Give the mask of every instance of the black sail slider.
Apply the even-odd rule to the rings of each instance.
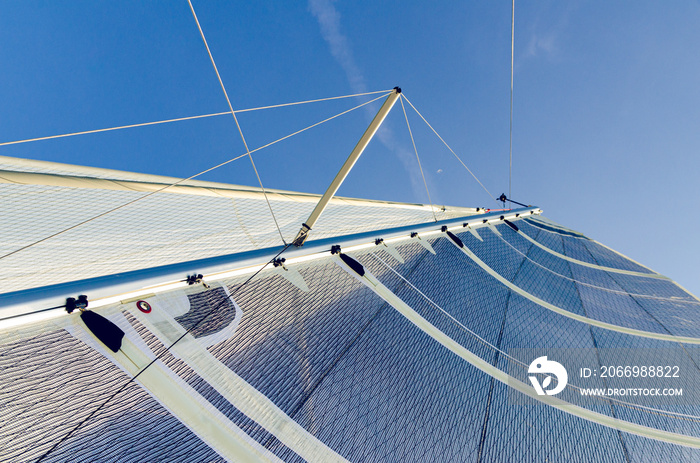
[[[346,264],[361,277],[365,275],[365,271],[363,266],[357,261],[351,257],[343,253],[339,253],[339,256],[343,261]]]
[[[464,246],[463,243],[460,238],[459,238],[451,232],[447,230],[447,226],[443,226],[441,230],[441,231],[445,232],[450,239],[461,248],[465,247]]]
[[[450,239],[451,239],[461,248],[465,247],[464,246],[463,243],[460,238],[459,238],[451,232],[450,231],[446,231],[446,233]]]
[[[97,338],[111,350],[116,353],[121,347],[123,338],[125,333],[115,324],[101,315],[89,310],[85,310],[80,313],[81,318],[87,327]]]
[[[506,219],[504,219],[505,224],[507,225],[515,231],[519,231],[518,227],[514,224]]]

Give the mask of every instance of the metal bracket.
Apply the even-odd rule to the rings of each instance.
[[[79,295],[77,299],[70,297],[66,299],[66,305],[65,307],[67,312],[70,313],[77,309],[82,312],[87,308],[88,304],[88,299],[86,295]]]
[[[405,263],[404,259],[398,251],[395,246],[385,243],[383,238],[377,238],[375,241],[375,245],[384,247],[382,249],[390,255],[400,263]]]
[[[417,232],[412,232],[410,236],[413,238],[417,239],[417,242],[427,250],[431,253],[435,255],[436,253],[432,246],[428,241],[423,239],[419,236]]]
[[[210,287],[203,279],[203,275],[201,274],[195,274],[191,275],[188,275],[185,280],[185,282],[189,285],[202,284],[205,288],[209,289]]]

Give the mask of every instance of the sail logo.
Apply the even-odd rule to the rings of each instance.
[[[568,375],[566,370],[563,365],[555,361],[547,359],[547,355],[535,359],[530,365],[528,369],[529,379],[538,395],[555,395],[563,391],[568,381]],[[532,374],[542,374],[547,375],[540,384],[538,377]],[[552,374],[556,379],[556,386],[550,389],[546,389],[552,384]]]

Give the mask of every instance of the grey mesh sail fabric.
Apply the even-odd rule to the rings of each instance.
[[[589,462],[700,461],[700,401],[694,400],[700,371],[700,301],[668,279],[581,234],[545,219],[537,208],[498,212],[444,207],[435,224],[429,206],[347,199],[334,200],[304,248],[289,251],[284,262],[262,268],[281,248],[276,231],[264,214],[264,199],[252,188],[196,182],[169,193],[163,192],[67,235],[15,254],[8,263],[15,277],[3,274],[0,301],[24,301],[10,314],[0,307],[0,461],[121,461],[399,461],[584,461]],[[0,194],[9,206],[2,213],[17,223],[16,230],[5,231],[0,244],[5,254],[71,223],[63,212],[84,203],[84,217],[127,201],[172,179],[6,159],[1,164]],[[89,307],[125,332],[122,348],[115,354],[94,337],[76,313],[32,305],[32,298],[64,289],[81,295],[81,287],[190,261],[192,274],[204,269],[203,282],[132,283],[109,297],[91,298]],[[632,397],[585,395],[583,388],[611,389],[628,387],[624,377],[582,376],[573,364],[600,368],[620,363],[618,352],[659,353],[681,367],[672,384],[686,395],[639,402]],[[568,368],[568,385],[557,395],[539,395],[531,383],[533,359],[546,353]],[[283,232],[291,238],[317,196],[279,191],[272,194],[272,204],[279,207]],[[207,263],[226,255],[229,268],[207,273]],[[135,229],[150,236],[150,241],[129,247]],[[658,379],[639,379],[641,387],[647,387]],[[206,207],[216,219],[198,215]],[[83,257],[85,265],[66,256]]]

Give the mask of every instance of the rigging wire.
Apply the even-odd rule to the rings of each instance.
[[[403,112],[407,125],[407,126],[416,156],[418,164],[428,197],[429,202],[431,207],[431,211],[435,221],[436,223],[438,220],[435,213],[433,205],[428,188],[426,180],[421,164],[418,154],[414,139],[410,125],[407,116],[405,108],[402,95],[399,100],[400,100]]]
[[[77,132],[34,138],[5,142],[0,143],[0,146],[12,145],[60,138],[118,130],[123,129],[139,127],[190,120],[213,117],[232,114],[229,110],[224,112],[212,113],[202,115],[192,116],[163,120],[141,123],[113,127]],[[253,111],[285,107],[304,104],[356,97],[377,94],[379,93],[386,94],[392,91],[390,90],[377,91],[317,99],[294,102],[235,110],[235,113],[251,112]]]
[[[178,118],[158,121],[134,124],[107,128],[84,131],[64,134],[26,139],[0,143],[0,146],[4,146],[45,140],[61,138],[87,134],[97,133],[118,130],[122,129],[140,127],[189,120],[219,116],[229,114],[227,110],[226,112],[213,113],[201,115]]]
[[[252,153],[261,150],[286,139],[310,129],[336,118],[381,99],[387,96],[392,91],[390,91],[373,99],[361,104],[342,112],[306,127],[297,131],[287,135],[267,144],[261,146],[249,152]],[[247,154],[244,154],[231,159],[227,163],[240,159],[247,156]]]
[[[355,97],[371,95],[380,93],[385,94],[391,93],[393,89],[389,89],[387,90],[382,90],[370,92],[359,93],[348,95],[344,95],[340,96],[309,100],[287,103],[265,106],[245,109],[235,110],[234,113],[240,113],[261,110],[284,107],[305,104],[310,103],[321,102],[339,99],[343,99]]]
[[[514,16],[515,0],[512,0],[512,13],[511,36],[511,59],[510,94],[510,137],[509,160],[509,192],[508,196],[512,197],[512,151],[513,117],[513,85],[514,63]]]
[[[403,97],[433,132],[442,142],[464,167],[479,184],[489,196],[493,199],[495,198],[483,184],[455,152],[439,134],[425,118],[416,108],[407,97],[404,92],[402,94]]]
[[[140,197],[115,207],[53,234],[12,251],[4,255],[0,256],[0,260],[60,235],[116,211],[138,202],[167,189],[193,179],[239,159],[246,157],[248,153],[234,157],[189,177],[181,179],[173,183],[148,193]],[[353,111],[378,100],[385,97],[389,93],[385,93],[373,99],[318,122],[261,146],[250,151],[251,154],[273,145],[331,120]]]
[[[263,270],[272,263],[290,247],[291,243],[286,245],[277,254],[226,297],[223,298],[222,302],[214,307],[208,312],[198,321],[168,346],[167,349],[163,350],[136,374],[127,381],[115,392],[103,402],[39,458],[36,463],[41,462],[45,458],[62,443],[64,442],[93,417],[118,395],[122,392],[138,378],[143,373],[151,366],[159,360],[175,346],[180,341],[192,331],[199,326],[213,314],[229,302],[234,295],[254,278]]]
[[[241,128],[237,117],[234,111],[227,92],[204,34],[192,4],[191,0],[188,0],[188,2],[200,33],[202,39],[204,43],[220,84],[235,123],[246,150],[248,156],[269,209],[278,232],[283,243],[287,245],[276,218],[270,202],[251,154],[248,145]]]

